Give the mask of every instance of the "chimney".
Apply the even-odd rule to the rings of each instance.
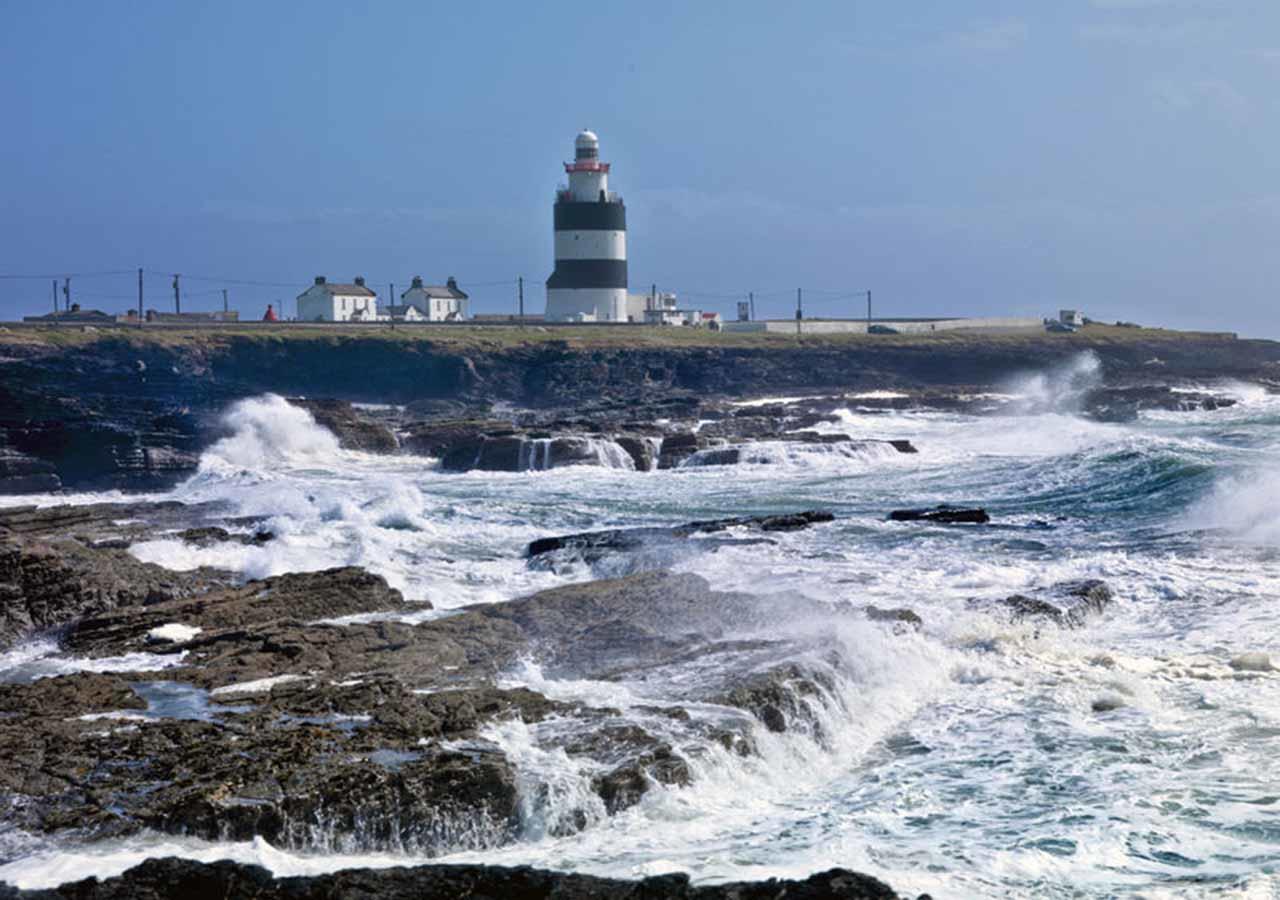
[[[423,281],[421,276],[413,276],[411,284],[411,289],[421,289],[423,286]]]
[[[453,276],[449,276],[446,283],[447,287],[453,290],[457,290],[457,282]]]
[[[315,277],[315,285],[325,285],[326,281],[325,275],[324,277],[319,275]]]
[[[365,280],[363,276],[356,276],[354,279],[354,283],[356,286],[363,287],[365,286]]]
[[[73,303],[71,307],[71,312],[75,313],[76,312],[80,312],[81,308],[80,303]]]

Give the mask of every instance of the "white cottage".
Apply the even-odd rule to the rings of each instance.
[[[314,284],[297,297],[297,320],[304,322],[324,321],[329,322],[365,321],[370,323],[378,318],[376,293],[367,287],[363,277],[356,277],[351,284],[328,283],[324,276],[316,276]]]
[[[401,295],[402,304],[413,307],[427,319],[431,321],[459,321],[469,318],[469,296],[460,290],[454,277],[450,276],[444,286],[424,285],[421,277],[415,276],[412,280],[410,288]]]

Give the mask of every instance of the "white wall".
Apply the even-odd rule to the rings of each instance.
[[[627,291],[621,288],[599,288],[595,289],[551,289],[547,291],[546,316],[547,321],[616,321],[625,322],[627,310]]]
[[[463,319],[467,317],[467,301],[462,299],[429,297],[425,289],[419,288],[411,288],[402,295],[402,302],[415,308],[427,318],[432,321],[447,321],[453,312],[453,319]]]
[[[356,321],[371,321],[377,319],[377,308],[376,297],[332,294],[322,286],[314,285],[297,298],[297,318],[301,321],[351,321],[357,312],[361,313]]]
[[[621,231],[586,230],[588,231],[555,231],[555,259],[562,260],[595,259],[626,259],[626,232]]]
[[[597,202],[599,198],[599,191],[608,191],[608,177],[606,173],[598,171],[569,172],[569,188],[576,200],[584,202]]]

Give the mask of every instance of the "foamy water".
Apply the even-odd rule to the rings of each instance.
[[[833,510],[838,521],[751,545],[687,551],[670,562],[723,588],[763,594],[777,608],[772,634],[813,642],[812,665],[825,666],[832,688],[810,701],[817,732],[770,733],[731,709],[686,701],[683,672],[638,683],[551,679],[531,660],[505,677],[553,697],[610,707],[667,739],[695,775],[688,788],[655,786],[637,807],[608,817],[590,787],[592,763],[561,750],[571,722],[503,723],[485,733],[518,764],[523,794],[522,840],[503,849],[453,854],[446,861],[516,863],[625,876],[680,870],[704,881],[805,874],[838,864],[877,874],[904,892],[930,891],[939,896],[1273,896],[1279,864],[1280,674],[1231,665],[1247,652],[1280,660],[1280,400],[1247,386],[1209,385],[1242,401],[1226,411],[1147,415],[1126,425],[1093,423],[1076,416],[1077,401],[1098,370],[1088,358],[1002,388],[1024,399],[1012,414],[980,418],[940,413],[844,411],[828,429],[861,438],[910,438],[919,454],[851,454],[847,450],[764,448],[768,462],[648,473],[601,467],[515,473],[442,474],[430,460],[343,452],[304,412],[264,397],[237,407],[234,435],[209,450],[197,475],[171,494],[176,500],[223,500],[238,514],[263,516],[278,538],[260,547],[192,548],[162,537],[133,547],[137,557],[177,569],[216,562],[248,577],[355,563],[382,574],[409,598],[447,609],[474,602],[499,602],[602,572],[529,571],[520,555],[528,541],[548,534],[810,508]],[[122,870],[151,854],[238,859],[290,874],[415,861],[403,856],[289,854],[262,842],[213,844],[146,836],[81,847],[10,835],[0,878],[33,887]],[[1009,624],[972,603],[1086,576],[1105,579],[1118,595],[1109,612],[1079,631]],[[949,528],[885,522],[889,509],[944,502],[983,504],[996,520],[992,528]],[[812,612],[798,617],[796,599],[913,608],[925,621],[919,632]],[[752,730],[759,753],[743,757],[698,740],[697,725],[729,720]],[[10,650],[0,665],[70,669],[79,664],[44,645]],[[665,704],[689,709],[688,726],[652,712]],[[589,827],[566,835],[575,818]]]

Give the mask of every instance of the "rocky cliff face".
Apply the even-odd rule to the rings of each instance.
[[[1003,339],[970,338],[927,341],[772,343],[753,345],[576,345],[566,341],[446,343],[367,336],[262,336],[219,333],[181,337],[104,335],[86,343],[65,345],[29,340],[0,341],[0,492],[102,487],[147,488],[169,484],[192,471],[201,449],[218,434],[218,415],[232,400],[261,393],[410,405],[427,417],[481,410],[498,400],[524,406],[573,408],[587,401],[622,418],[635,404],[718,396],[746,396],[820,389],[990,387],[1017,370],[1039,369],[1090,348],[1099,356],[1107,379],[1118,384],[1136,380],[1280,377],[1280,343],[1200,337],[1091,341],[1086,336]],[[379,449],[391,449],[388,435],[365,431],[362,439]],[[336,411],[310,404],[322,416]]]

